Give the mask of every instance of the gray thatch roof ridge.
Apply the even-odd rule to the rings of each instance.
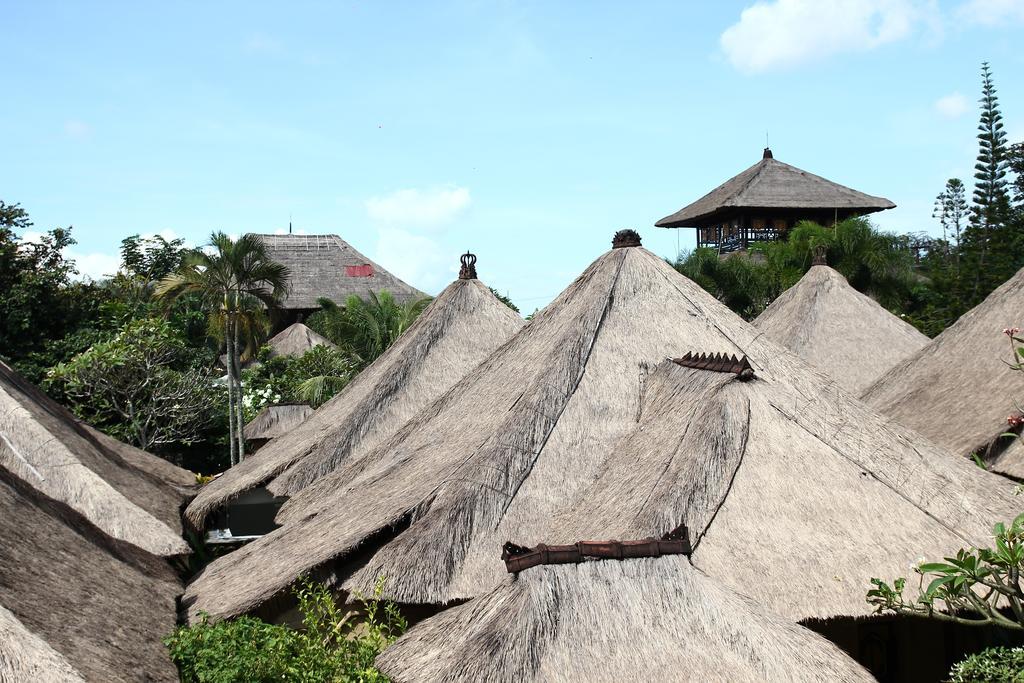
[[[866,683],[875,679],[834,644],[807,629],[768,612],[691,567],[682,556],[537,567],[505,581],[488,594],[429,618],[412,629],[377,657],[377,665],[395,683],[490,681],[496,683],[648,680],[667,681],[729,681],[734,683],[772,681]]]
[[[656,227],[695,227],[696,223],[724,208],[790,208],[827,210],[836,209],[868,213],[896,207],[890,200],[865,194],[766,156],[757,163],[722,184],[701,198],[655,223]]]
[[[1008,339],[1001,331],[1006,328],[1024,327],[1024,273],[1022,269],[918,352],[898,365],[863,392],[862,399],[872,408],[917,431],[941,446],[964,455],[985,450],[994,442],[998,450],[1005,447],[1007,451],[991,464],[997,471],[1024,478],[1024,449],[999,437],[1008,430],[1007,417],[1018,412],[1024,391],[1024,374],[1009,366],[1013,360]]]
[[[316,346],[327,346],[331,348],[337,348],[330,340],[316,332],[301,322],[297,321],[269,339],[267,343],[271,348],[270,357],[281,356],[301,356]]]
[[[851,287],[842,275],[826,265],[814,265],[797,283],[772,302],[753,323],[771,339],[790,350],[837,381],[841,386],[855,396],[900,362],[928,344],[929,338],[881,306],[874,300]]]
[[[243,436],[246,440],[259,439],[267,440],[276,438],[286,434],[304,422],[308,417],[314,413],[314,409],[306,403],[281,403],[269,405],[263,408],[258,415],[243,428]]]
[[[271,481],[272,493],[289,496],[348,458],[358,458],[397,431],[412,416],[451,387],[519,329],[525,322],[495,297],[481,281],[459,279],[442,291],[388,350],[300,426],[266,445],[253,457],[246,459],[203,488],[185,512],[190,524],[202,529],[209,514],[243,492]]]
[[[10,612],[0,604],[0,681],[15,683],[19,681],[31,681],[41,683],[86,683],[71,664],[44,640],[30,631]]]
[[[167,562],[130,544],[112,538],[79,513],[64,504],[47,497],[0,464],[0,603],[27,631],[42,640],[86,681],[178,681],[177,671],[160,640],[174,629],[180,583]],[[39,658],[48,654],[35,643],[35,652],[14,652],[22,664],[46,669],[46,675],[24,680],[67,680],[68,673],[59,660]],[[5,656],[0,656],[0,679],[3,675]],[[21,645],[33,645],[22,633]],[[10,643],[2,641],[0,650],[5,650]]]
[[[937,525],[980,543],[987,537],[992,520],[1003,519],[1016,509],[1016,501],[998,479],[935,447],[914,433],[886,423],[801,360],[775,344],[657,256],[639,247],[614,249],[597,259],[568,289],[474,371],[360,461],[342,467],[288,501],[297,512],[282,527],[209,566],[187,589],[185,601],[193,615],[202,610],[221,617],[250,611],[285,589],[301,574],[335,567],[337,581],[346,589],[365,591],[387,575],[386,595],[400,602],[435,605],[482,595],[500,580],[504,569],[494,550],[510,538],[527,545],[561,541],[552,520],[568,509],[588,510],[577,505],[642,415],[650,368],[665,358],[696,350],[747,356],[758,379],[791,388],[776,399],[787,404],[787,421],[794,405],[807,409],[797,415],[820,440],[852,442],[847,457],[867,476],[889,489],[884,495],[908,501],[927,539]],[[576,534],[565,543],[584,538],[640,538],[676,527],[635,534]],[[818,605],[817,609],[848,609],[845,603]],[[358,550],[359,568],[344,562]]]
[[[195,478],[190,473],[103,435],[87,426],[4,364],[0,362],[0,462],[49,496],[68,503],[109,534],[160,555],[188,554],[189,548],[181,536],[181,508],[192,491],[185,481]]]
[[[283,308],[307,310],[319,308],[318,300],[325,297],[341,305],[351,294],[365,298],[372,292],[388,291],[399,301],[421,298],[425,295],[365,256],[337,235],[281,235],[259,234],[273,259],[289,268],[291,276],[289,291],[281,304]]]

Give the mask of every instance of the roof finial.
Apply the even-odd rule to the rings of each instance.
[[[477,257],[468,251],[460,257],[461,265],[459,275],[459,279],[466,280],[477,279],[477,273],[475,267]]]
[[[827,246],[823,244],[818,244],[813,248],[812,265],[827,265]]]
[[[641,240],[640,236],[635,230],[629,229],[624,229],[616,232],[611,243],[613,248],[636,247],[641,246]]]
[[[773,154],[770,148],[766,146],[764,149],[763,154],[763,159],[771,159],[773,158]]]
[[[292,233],[292,217],[290,213],[289,218],[289,227],[288,234],[291,235]]]

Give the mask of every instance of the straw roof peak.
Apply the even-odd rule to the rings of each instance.
[[[500,581],[504,570],[495,550],[511,537],[524,544],[574,542],[581,538],[655,538],[684,523],[691,529],[705,529],[718,506],[769,512],[759,524],[777,517],[784,531],[846,514],[844,532],[862,540],[867,528],[880,534],[869,553],[856,543],[859,552],[878,564],[851,561],[842,533],[830,541],[851,581],[871,578],[860,574],[905,567],[903,553],[950,552],[969,540],[983,541],[991,523],[1015,510],[1015,499],[987,474],[876,416],[798,358],[781,348],[648,250],[639,247],[607,251],[524,328],[386,441],[292,497],[279,515],[285,526],[211,565],[186,591],[188,610],[227,616],[254,609],[309,571],[337,571],[336,580],[347,589],[365,591],[381,576],[388,576],[387,595],[400,602],[434,605],[482,595]],[[758,377],[746,383],[732,373],[700,370],[663,362],[688,348],[748,357]],[[748,460],[775,487],[777,509],[744,496],[722,496],[731,478],[747,483],[737,463]],[[818,603],[796,607],[810,614],[867,612],[861,596],[835,590]],[[807,499],[776,490],[791,477],[808,476],[815,516],[794,510]],[[728,528],[731,540],[749,535],[717,521],[695,546],[695,558],[717,559],[711,535]],[[827,479],[838,471],[851,486],[847,496],[834,501]],[[801,553],[797,535],[782,533],[777,548]],[[892,528],[880,510],[907,520],[907,533]],[[585,519],[568,523],[564,516],[574,511]],[[746,569],[753,559],[732,557]],[[746,519],[718,513],[722,521]],[[862,500],[880,500],[868,511]],[[346,564],[359,551],[358,567]],[[817,470],[816,459],[827,459],[828,465]],[[732,582],[739,570],[719,579]]]
[[[154,456],[102,434],[83,423],[7,366],[0,362],[0,465],[7,467],[48,496],[68,503],[111,536],[133,543],[144,549],[159,555],[187,554],[190,549],[181,536],[180,508],[191,493],[195,480],[194,475]]]
[[[910,324],[894,315],[869,297],[852,288],[842,275],[827,265],[819,264],[811,267],[797,283],[772,302],[753,323],[771,339],[785,347],[837,381],[846,390],[856,396],[903,360],[927,345],[930,340]]]
[[[999,436],[1007,431],[1007,416],[1017,414],[1019,398],[1024,394],[1024,374],[1012,368],[1010,346],[1003,330],[1021,326],[1024,314],[1024,273],[1022,269],[930,342],[863,391],[862,400],[878,411],[919,432],[941,446],[965,456],[979,451],[993,470],[1020,479],[1024,479],[1024,450],[1016,440]]]
[[[298,426],[267,444],[254,456],[246,459],[203,488],[186,511],[187,520],[196,528],[203,528],[208,514],[244,492],[267,483],[275,495],[292,495],[331,471],[345,460],[359,458],[396,432],[415,413],[441,395],[523,325],[523,320],[495,297],[479,279],[457,279],[438,295],[392,346],[339,393]]]
[[[271,348],[270,357],[283,356],[300,356],[317,346],[325,346],[331,348],[338,348],[330,340],[316,332],[300,321],[290,325],[269,339],[267,343]]]

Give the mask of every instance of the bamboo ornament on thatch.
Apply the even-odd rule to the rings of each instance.
[[[553,545],[539,544],[531,549],[508,541],[503,547],[501,557],[509,573],[516,573],[532,567],[551,564],[577,564],[588,559],[614,559],[618,560],[681,554],[690,554],[691,550],[686,526],[680,526],[660,539],[650,538],[632,541],[580,541],[571,545]]]
[[[274,495],[288,496],[296,494],[347,461],[355,461],[397,432],[407,420],[444,393],[524,324],[522,318],[495,297],[485,284],[475,278],[475,256],[472,265],[474,278],[456,280],[438,295],[392,346],[339,393],[300,424],[264,445],[256,455],[246,459],[203,488],[186,511],[186,518],[195,528],[203,529],[210,514],[245,492],[266,484]]]
[[[193,617],[202,610],[221,618],[258,608],[308,572],[328,572],[341,589],[366,593],[386,576],[385,596],[403,603],[437,605],[484,595],[508,576],[495,550],[510,538],[522,544],[572,544],[582,538],[658,538],[682,523],[690,529],[694,564],[724,583],[792,619],[870,613],[861,589],[872,576],[898,575],[918,555],[939,556],[987,539],[992,521],[1012,518],[1018,506],[1010,485],[874,413],[643,247],[620,247],[607,251],[530,323],[384,441],[291,497],[278,517],[284,526],[210,565],[187,589],[184,601]],[[758,378],[747,382],[734,373],[699,370],[664,361],[695,348],[747,358]],[[815,558],[794,577],[783,557]],[[804,589],[815,599],[779,601]]]

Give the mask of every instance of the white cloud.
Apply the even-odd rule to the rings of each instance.
[[[720,37],[720,44],[728,60],[738,69],[749,74],[780,69],[818,60],[837,53],[863,51],[909,37],[921,24],[938,31],[938,15],[934,3],[926,0],[759,0],[742,11],[739,21],[725,30]]]
[[[65,134],[72,139],[81,140],[85,139],[91,136],[92,128],[84,122],[77,120],[67,120],[64,125]]]
[[[88,253],[79,253],[71,249],[65,249],[64,254],[66,259],[74,260],[80,278],[86,278],[97,280],[108,278],[116,274],[120,266],[120,254],[106,254],[98,252]]]
[[[450,260],[440,245],[428,236],[414,234],[397,228],[382,228],[379,233],[379,239],[376,249],[376,260],[385,268],[403,280],[422,290],[436,291],[442,288],[451,278],[452,263],[457,263],[453,256]]]
[[[956,14],[961,20],[971,23],[989,26],[996,26],[1003,25],[1009,22],[1024,22],[1024,0],[969,0],[957,9]]]
[[[970,106],[967,98],[958,92],[955,92],[937,99],[934,105],[935,109],[944,117],[953,119],[958,118],[967,112]]]
[[[427,190],[411,189],[398,190],[387,195],[372,197],[365,202],[366,209],[370,218],[376,222],[387,226],[404,227],[436,228],[451,222],[469,206],[471,200],[469,189],[462,187],[448,187]]]

